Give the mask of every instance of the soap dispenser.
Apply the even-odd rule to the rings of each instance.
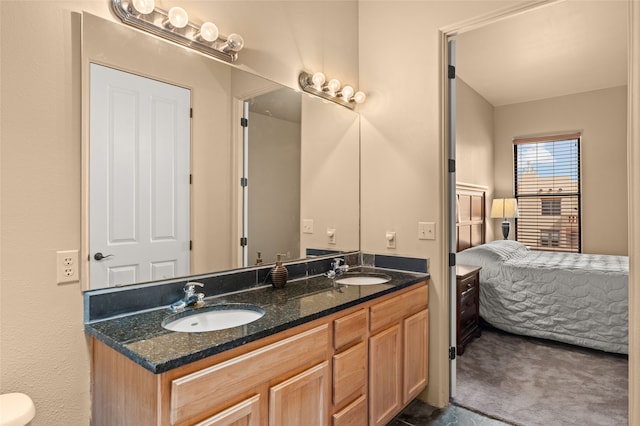
[[[282,288],[286,285],[288,277],[288,271],[286,267],[282,263],[281,258],[281,254],[277,254],[277,258],[275,266],[272,268],[270,273],[271,277],[272,284],[274,288]]]

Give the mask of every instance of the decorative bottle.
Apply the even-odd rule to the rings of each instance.
[[[288,277],[288,271],[282,263],[281,258],[281,254],[277,254],[277,258],[275,266],[271,270],[270,274],[273,287],[276,288],[282,288],[286,285]]]

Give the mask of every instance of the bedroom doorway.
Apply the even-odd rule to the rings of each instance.
[[[488,186],[487,201],[489,206],[484,210],[489,211],[490,204],[493,198],[505,197],[512,193],[513,183],[511,167],[508,174],[505,167],[497,168],[492,165],[484,170],[477,165],[483,160],[483,150],[486,146],[482,144],[482,132],[488,132],[486,127],[482,127],[481,123],[473,122],[471,131],[468,127],[470,121],[461,119],[455,110],[469,108],[469,104],[463,105],[452,96],[447,104],[453,108],[449,116],[448,128],[453,140],[449,148],[453,154],[448,158],[456,160],[457,181],[467,183]],[[517,9],[483,21],[477,21],[463,28],[459,27],[445,33],[458,44],[454,49],[455,57],[451,59],[456,66],[456,83],[462,82],[462,87],[454,88],[453,95],[460,95],[462,90],[466,93],[472,92],[482,98],[485,87],[481,84],[475,85],[466,83],[464,67],[466,62],[460,55],[464,54],[464,45],[474,34],[476,29],[486,33],[492,33],[510,43],[515,42],[516,33],[510,32],[506,38],[498,23],[514,19],[525,18],[531,12],[548,12],[551,16],[550,21],[557,20],[564,15],[554,12],[553,8],[561,4],[556,2],[545,2]],[[456,216],[455,211],[455,190],[456,176],[452,184],[449,180],[450,193],[449,198],[450,223],[449,236],[455,231]],[[510,77],[519,74],[510,72],[505,68],[500,74],[501,80],[500,84],[506,87],[508,92],[510,84],[534,86],[518,81]],[[500,231],[498,222],[487,217],[487,241],[499,238]],[[485,109],[495,109],[511,103],[528,102],[524,100],[506,100],[489,102],[485,98]],[[483,55],[486,62],[494,62],[487,46],[492,45],[486,41],[478,43],[482,46],[474,50]],[[451,362],[451,396],[455,397],[457,392],[456,361]],[[455,346],[455,305],[452,296],[451,311],[451,346]],[[502,160],[510,156],[494,152],[492,136],[487,144],[491,150],[491,162]],[[548,130],[551,131],[582,130],[571,126],[562,127],[557,123]],[[450,294],[455,296],[455,274],[450,280]],[[546,94],[537,100],[568,95],[564,94]],[[513,134],[512,137],[528,135],[525,130],[522,134]],[[624,63],[616,65],[626,69],[627,65],[625,59]],[[623,21],[618,27],[625,27],[627,21]],[[526,57],[525,49],[521,49],[520,53]],[[626,205],[620,205],[620,210],[626,210]],[[545,40],[545,36],[538,36],[541,42]],[[474,160],[471,167],[464,166],[470,164],[470,159]],[[626,3],[621,2],[625,11],[627,7]],[[626,58],[626,46],[620,47],[625,53]],[[559,76],[559,69],[556,69],[555,76]],[[473,143],[466,142],[473,136]],[[510,49],[502,48],[502,54]],[[535,60],[531,59],[531,64],[535,64]],[[520,26],[531,29],[531,26]],[[583,91],[599,89],[591,88]],[[620,39],[627,40],[626,36]],[[542,96],[540,91],[537,96]],[[450,237],[450,242],[455,240]],[[622,221],[627,222],[624,217]]]

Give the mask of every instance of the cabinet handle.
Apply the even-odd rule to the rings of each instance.
[[[460,297],[463,298],[468,294],[472,292],[473,292],[474,289],[472,287],[468,289],[461,293]]]

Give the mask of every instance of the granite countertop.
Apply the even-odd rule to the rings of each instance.
[[[85,324],[85,331],[153,373],[158,374],[271,335],[415,284],[428,278],[429,274],[405,272],[380,268],[358,267],[349,271],[383,273],[391,277],[389,283],[361,286],[352,285],[333,287],[332,280],[323,276],[317,276],[290,281],[283,289],[274,289],[269,285],[245,291],[205,298],[205,307],[222,304],[250,304],[259,306],[266,312],[260,319],[245,325],[217,331],[188,333],[170,331],[160,326],[164,319],[175,314],[166,307]]]

